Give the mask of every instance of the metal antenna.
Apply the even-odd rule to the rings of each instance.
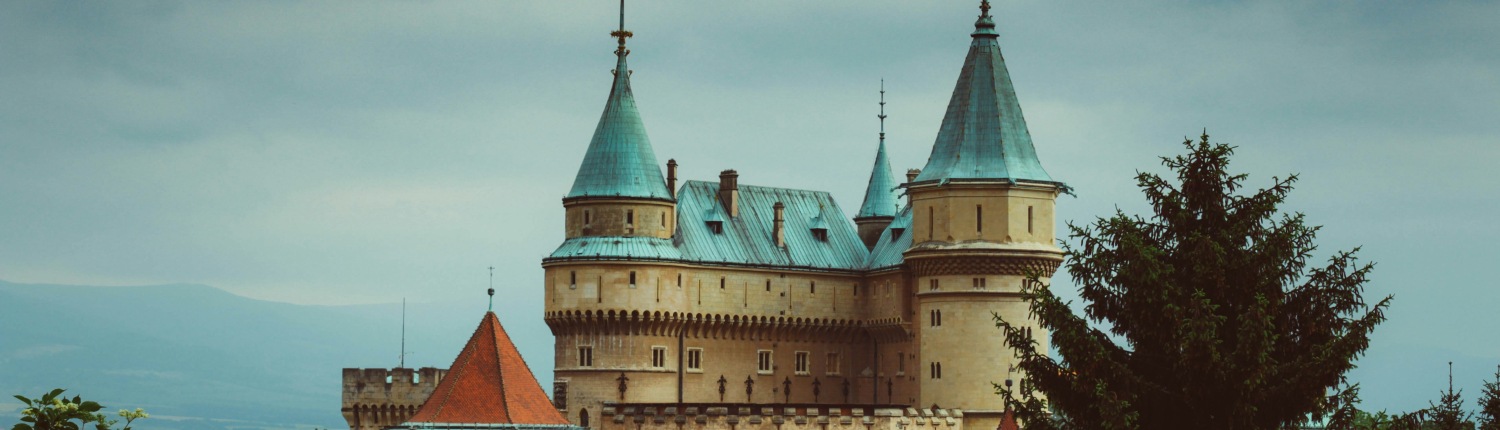
[[[404,368],[404,359],[406,355],[405,345],[406,329],[406,300],[403,296],[402,307],[402,321],[400,365],[397,367]]]
[[[493,299],[495,291],[493,287],[493,273],[494,267],[490,265],[489,270],[489,287],[487,292],[489,297],[489,312],[493,312]]]

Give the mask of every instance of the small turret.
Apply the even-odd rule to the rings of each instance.
[[[563,200],[566,211],[566,237],[595,236],[633,236],[669,238],[675,228],[675,198],[658,165],[633,95],[627,58],[630,52],[625,42],[633,34],[623,28],[623,4],[620,28],[610,34],[618,39],[617,66],[613,71],[614,81],[607,102],[571,189]]]
[[[884,121],[887,117],[884,111],[885,102],[883,84],[883,79],[881,85],[880,113],[877,117],[880,121],[879,145],[861,208],[854,220],[858,227],[859,236],[868,249],[872,249],[878,241],[883,230],[889,225],[900,208],[899,201],[895,191],[897,185],[892,176],[888,159],[886,155]]]

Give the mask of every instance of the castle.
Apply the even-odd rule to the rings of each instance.
[[[948,430],[1014,428],[995,386],[1021,380],[993,315],[1022,328],[1047,349],[1047,335],[1030,318],[1019,288],[1029,275],[1052,276],[1063,259],[1054,239],[1054,203],[1067,186],[1050,178],[1038,160],[1001,52],[989,2],[984,0],[956,86],[926,165],[897,181],[887,160],[883,125],[863,201],[852,221],[829,193],[741,184],[736,170],[723,170],[717,182],[690,180],[678,184],[675,159],[660,168],[633,96],[622,12],[612,89],[571,188],[563,199],[565,239],[541,264],[545,272],[545,319],[556,339],[552,406],[575,426],[610,429],[795,429],[941,427]],[[406,421],[400,413],[365,416],[382,401],[359,388],[385,378],[384,369],[345,369],[345,411],[352,428],[378,428]]]
[[[1038,160],[998,43],[998,34],[986,0],[973,30],[971,45],[926,166],[897,182],[889,168],[882,131],[862,205],[852,221],[828,193],[742,184],[736,171],[725,169],[716,182],[689,180],[679,186],[674,159],[661,170],[635,104],[622,20],[613,88],[564,205],[566,240],[545,259],[546,321],[555,336],[554,403],[575,425],[598,425],[592,419],[639,405],[704,404],[858,404],[959,410],[965,425],[994,429],[1004,410],[994,385],[1018,378],[993,314],[1025,328],[1047,349],[1045,333],[1032,322],[1018,290],[1028,274],[1052,275],[1063,258],[1054,241],[1054,203],[1066,187],[1048,175]]]

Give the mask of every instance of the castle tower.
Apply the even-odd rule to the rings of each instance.
[[[880,238],[882,233],[890,224],[900,209],[899,199],[894,190],[897,184],[892,177],[890,166],[886,153],[884,123],[887,116],[884,112],[885,105],[883,83],[882,79],[880,110],[880,129],[878,149],[861,208],[854,220],[858,228],[859,236],[867,248],[873,248]]]
[[[903,254],[917,293],[917,330],[920,370],[918,405],[963,408],[968,423],[982,417],[992,418],[991,428],[1003,415],[1003,404],[993,385],[1021,377],[1010,369],[1015,360],[991,317],[994,312],[1018,326],[1035,328],[1019,291],[1028,273],[1051,277],[1063,258],[1054,241],[1053,206],[1064,185],[1051,179],[1038,160],[998,43],[998,37],[988,1],[984,1],[964,64],[926,167],[906,187],[912,203],[912,247]],[[1038,330],[1033,334],[1046,350],[1046,335]]]
[[[639,113],[630,85],[631,72],[627,64],[628,50],[624,41],[633,34],[624,29],[622,2],[620,29],[610,33],[618,39],[617,56],[613,85],[603,112],[571,189],[563,200],[566,211],[566,237],[611,236],[670,238],[675,227],[675,199],[664,180]]]

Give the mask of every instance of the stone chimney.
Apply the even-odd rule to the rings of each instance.
[[[676,174],[678,165],[674,159],[669,159],[667,166],[667,174],[666,183],[670,197],[675,200],[677,191],[676,182]]]
[[[786,207],[779,201],[773,205],[773,237],[777,247],[785,247],[784,207]]]
[[[920,175],[921,171],[920,169],[909,169],[906,174],[907,183],[914,182],[916,178]]]
[[[730,169],[721,172],[720,177],[720,182],[719,197],[731,218],[737,217],[739,213],[738,200],[739,194],[737,184],[738,173],[734,170]]]

